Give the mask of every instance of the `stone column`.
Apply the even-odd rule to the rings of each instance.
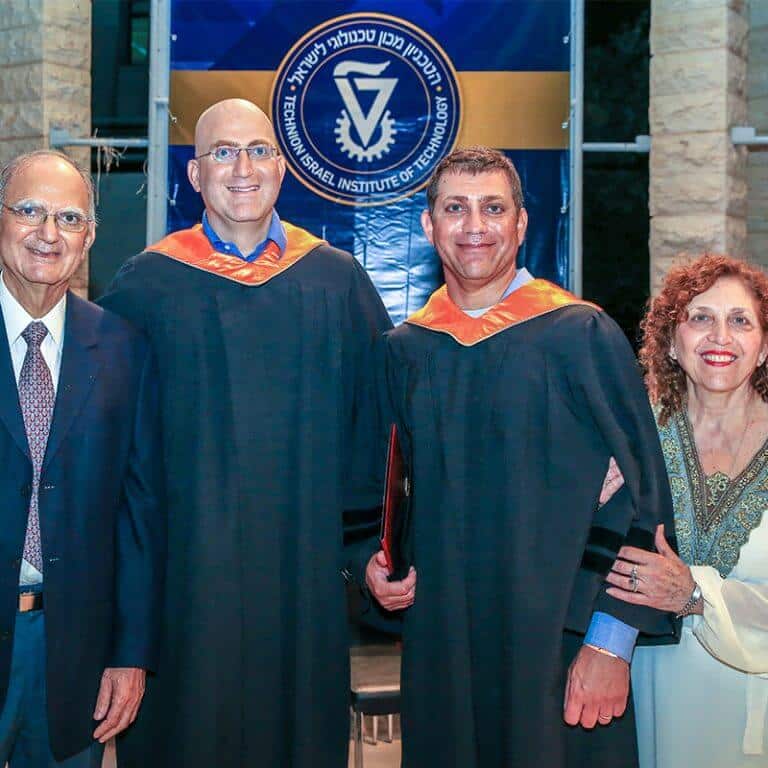
[[[91,6],[89,0],[13,0],[0,3],[0,133],[0,166],[18,154],[48,146],[50,127],[65,128],[74,136],[89,136],[91,132],[90,84],[91,48]],[[87,294],[87,259],[72,284],[80,294]],[[87,167],[91,150],[66,150]]]
[[[759,135],[768,135],[768,4],[762,0],[753,0],[750,5],[750,22],[749,41],[750,53],[748,71],[748,117],[747,124],[755,128]],[[747,167],[748,189],[748,237],[749,255],[756,262],[768,269],[768,148],[752,148],[748,154]]]
[[[747,186],[746,181],[747,149],[732,146],[729,128],[746,123],[747,110],[746,87],[748,24],[748,8],[745,0],[652,0],[649,122],[652,136],[649,201],[651,218],[650,237],[651,292],[656,293],[664,275],[680,252],[695,254],[708,250],[745,258],[747,254]]]

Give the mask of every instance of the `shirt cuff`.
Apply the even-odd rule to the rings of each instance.
[[[630,663],[639,631],[633,627],[608,614],[598,611],[593,614],[589,628],[585,637],[584,643],[602,648],[616,655]]]

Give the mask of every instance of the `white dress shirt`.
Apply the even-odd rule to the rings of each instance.
[[[28,345],[21,335],[29,324],[35,321],[9,291],[6,285],[4,275],[0,272],[0,303],[17,386]],[[66,293],[57,304],[43,317],[38,319],[46,326],[48,333],[41,344],[41,352],[51,374],[54,390],[56,394],[61,364],[66,307]],[[36,584],[42,582],[42,574],[26,560],[22,560],[19,581],[20,585]]]

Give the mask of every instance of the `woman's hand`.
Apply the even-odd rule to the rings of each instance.
[[[670,547],[664,535],[664,527],[662,523],[656,529],[655,544],[659,554],[633,547],[622,547],[610,573],[605,580],[612,586],[607,589],[607,594],[626,602],[639,605],[649,606],[660,610],[677,613],[685,607],[695,587],[695,583],[689,568]],[[697,606],[696,612],[701,612],[701,607]]]

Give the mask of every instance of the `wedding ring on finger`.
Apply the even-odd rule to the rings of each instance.
[[[632,567],[629,578],[632,593],[637,593],[639,587],[638,568],[637,564],[634,564]]]
[[[598,719],[601,723],[605,724],[609,723],[612,719],[612,715],[600,714],[599,713],[598,718]]]

